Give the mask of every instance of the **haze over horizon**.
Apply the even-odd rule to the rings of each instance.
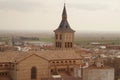
[[[52,31],[56,29],[59,25],[61,20],[62,10],[63,10],[64,0],[23,0],[0,0],[0,31]],[[72,28],[77,31],[84,32],[84,31],[93,32],[91,31],[96,32],[119,32],[120,30],[120,4],[119,6],[120,2],[119,0],[66,0],[66,5],[68,17],[68,20],[71,27]]]

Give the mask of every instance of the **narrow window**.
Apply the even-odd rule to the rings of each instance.
[[[69,47],[69,41],[67,44],[69,49],[70,45]]]
[[[36,67],[32,67],[31,72],[31,79],[36,79],[36,71],[37,73]]]
[[[62,46],[61,41],[60,43],[60,49]]]
[[[70,45],[72,49],[72,41],[70,44]]]
[[[56,33],[56,39],[58,39],[58,35]]]
[[[65,42],[65,48],[67,48],[67,42]]]
[[[62,40],[62,35],[60,33],[60,40]]]
[[[58,49],[60,45],[58,41]]]

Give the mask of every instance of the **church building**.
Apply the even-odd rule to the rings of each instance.
[[[54,29],[55,35],[55,49],[53,50],[35,51],[29,51],[25,52],[19,51],[8,51],[0,52],[0,80],[43,80],[49,78],[50,78],[54,75],[59,75],[63,77],[66,76],[74,76],[74,67],[76,66],[80,66],[82,62],[81,63],[82,59],[75,51],[74,48],[74,32],[75,32],[70,26],[67,20],[67,15],[66,6],[64,5],[62,16],[62,18],[61,22],[59,26],[55,31]]]

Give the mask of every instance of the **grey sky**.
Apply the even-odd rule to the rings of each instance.
[[[44,30],[53,30],[57,28],[61,20],[61,16],[64,3],[64,0],[0,0],[0,30],[35,30],[39,31]],[[76,30],[85,31],[120,31],[120,0],[66,0],[66,4],[68,17],[68,20],[72,28]]]

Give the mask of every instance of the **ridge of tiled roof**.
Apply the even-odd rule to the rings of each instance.
[[[29,56],[34,54],[40,56],[40,57],[45,59],[48,60],[55,60],[70,59],[81,59],[81,57],[76,53],[74,52],[76,51],[70,50],[72,51],[67,51],[53,50],[48,50],[44,51],[35,51],[21,52],[17,51],[5,52],[0,52],[0,62],[16,62],[21,60]]]

